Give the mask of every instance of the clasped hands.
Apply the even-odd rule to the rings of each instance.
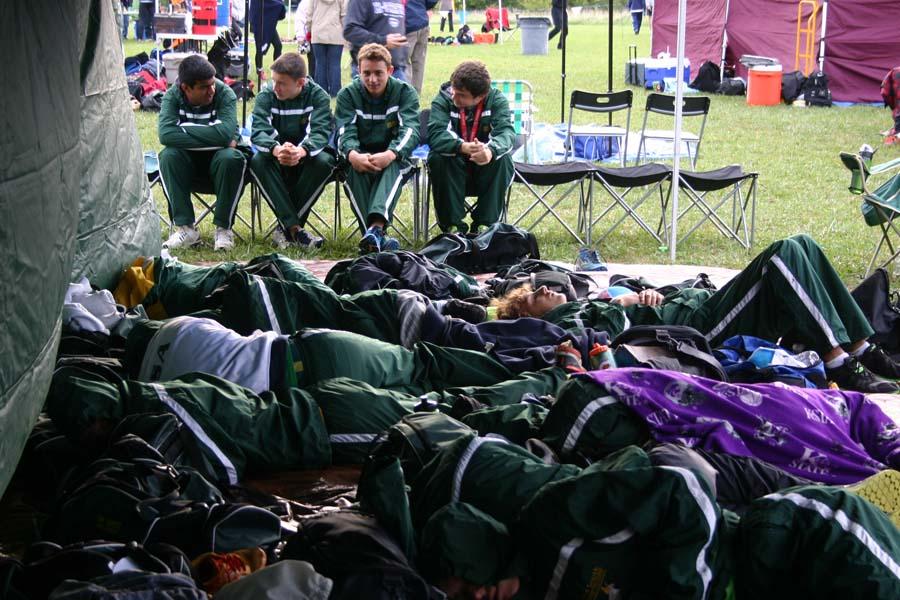
[[[396,159],[397,155],[391,150],[375,153],[363,153],[353,150],[348,155],[348,159],[353,169],[359,172],[376,173],[380,172],[384,169]]]
[[[464,156],[468,157],[471,161],[480,166],[488,164],[492,159],[492,152],[489,146],[476,139],[471,142],[463,142],[460,148],[460,153]]]
[[[286,142],[276,146],[272,149],[272,154],[281,165],[288,166],[295,166],[304,158],[308,155],[306,149],[301,146],[296,146],[290,142]]]

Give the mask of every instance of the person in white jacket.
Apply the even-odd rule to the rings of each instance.
[[[306,0],[305,20],[307,29],[311,32],[311,40],[315,66],[313,79],[334,98],[338,92],[341,88],[341,61],[344,43],[343,30],[343,25],[348,0]]]

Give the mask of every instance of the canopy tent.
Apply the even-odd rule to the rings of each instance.
[[[817,20],[817,42],[824,39],[824,71],[828,76],[834,100],[850,102],[880,102],[880,80],[889,69],[900,64],[900,37],[895,34],[900,19],[900,2],[891,0],[820,0],[820,14]],[[693,0],[686,22],[685,55],[690,58],[693,74],[706,60],[721,63],[723,43],[728,45],[727,61],[735,64],[740,55],[751,54],[772,57],[780,60],[786,71],[795,70],[798,0]],[[667,51],[674,53],[676,44],[677,0],[657,0],[654,11],[652,34],[652,55]],[[746,74],[743,67],[738,64],[738,75]],[[821,17],[827,3],[827,21]]]
[[[0,277],[4,283],[0,296],[3,315],[0,327],[0,349],[4,358],[0,371],[0,495],[4,491],[17,464],[26,439],[42,407],[53,369],[60,332],[63,296],[68,282],[84,275],[100,285],[112,285],[125,262],[141,254],[158,253],[160,246],[159,220],[147,190],[140,145],[127,92],[119,35],[111,0],[34,0],[0,2],[0,49],[10,65],[16,65],[16,78],[0,95],[0,111],[5,125],[0,150],[0,201],[4,219],[0,233]]]

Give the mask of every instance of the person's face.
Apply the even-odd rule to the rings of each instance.
[[[393,66],[388,66],[384,61],[364,59],[359,62],[359,73],[364,86],[369,94],[374,97],[379,97],[384,94],[389,78],[394,71]]]
[[[180,84],[181,89],[190,105],[195,106],[204,106],[211,103],[215,95],[215,78],[209,78],[211,79],[198,81],[192,86],[185,84]]]
[[[540,317],[553,308],[567,302],[566,296],[562,293],[551,291],[545,285],[528,294],[524,303],[524,312],[528,315],[534,317]]]
[[[273,72],[272,71],[273,90],[277,98],[282,101],[296,98],[302,90],[306,82],[306,78],[294,79],[290,75]]]
[[[451,86],[450,90],[453,103],[458,108],[463,109],[467,109],[477,105],[480,101],[484,99],[485,95],[477,96],[473,96],[471,92],[463,88],[455,88]]]

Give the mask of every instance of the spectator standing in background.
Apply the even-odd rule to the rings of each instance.
[[[273,61],[280,57],[282,50],[282,44],[277,29],[277,22],[285,18],[286,14],[286,8],[283,0],[251,0],[249,10],[250,28],[254,36],[256,50],[255,61],[257,71],[262,70],[263,58],[271,45],[273,49]]]
[[[646,7],[645,4],[645,0],[628,0],[628,7],[631,15],[634,34],[638,34],[640,30],[642,22],[642,17]]]
[[[553,27],[549,33],[548,39],[553,39],[557,34],[561,34],[556,48],[561,50],[564,38],[568,35],[568,24],[567,13],[563,7],[563,0],[551,0],[551,16]]]
[[[343,37],[350,43],[352,76],[356,76],[358,72],[357,54],[362,46],[371,43],[380,44],[390,51],[394,78],[407,81],[405,70],[407,65],[408,43],[406,36],[405,7],[405,0],[348,0],[347,12],[344,23]]]
[[[409,44],[407,69],[409,81],[421,96],[424,77],[428,40],[430,32],[429,21],[429,12],[436,4],[438,0],[406,0],[405,16],[406,22],[406,36]]]
[[[132,4],[132,0],[120,0],[119,5],[121,8],[120,19],[121,17],[121,35],[123,40],[128,38],[127,37],[129,21],[129,16],[128,12],[131,8]]]
[[[311,33],[312,52],[314,57],[315,67],[313,78],[333,99],[341,89],[341,60],[344,41],[343,26],[347,10],[347,0],[303,0],[308,3],[305,15],[307,27]]]
[[[154,0],[140,0],[138,19],[135,26],[135,40],[151,40],[155,38],[153,27],[153,21],[155,6]]]
[[[441,0],[440,6],[441,16],[441,20],[440,31],[443,32],[446,21],[449,21],[449,32],[454,32],[453,19],[453,13],[454,11],[453,0]]]
[[[232,25],[237,26],[240,31],[243,32],[246,14],[245,0],[232,0],[230,7],[230,12],[232,21]]]

